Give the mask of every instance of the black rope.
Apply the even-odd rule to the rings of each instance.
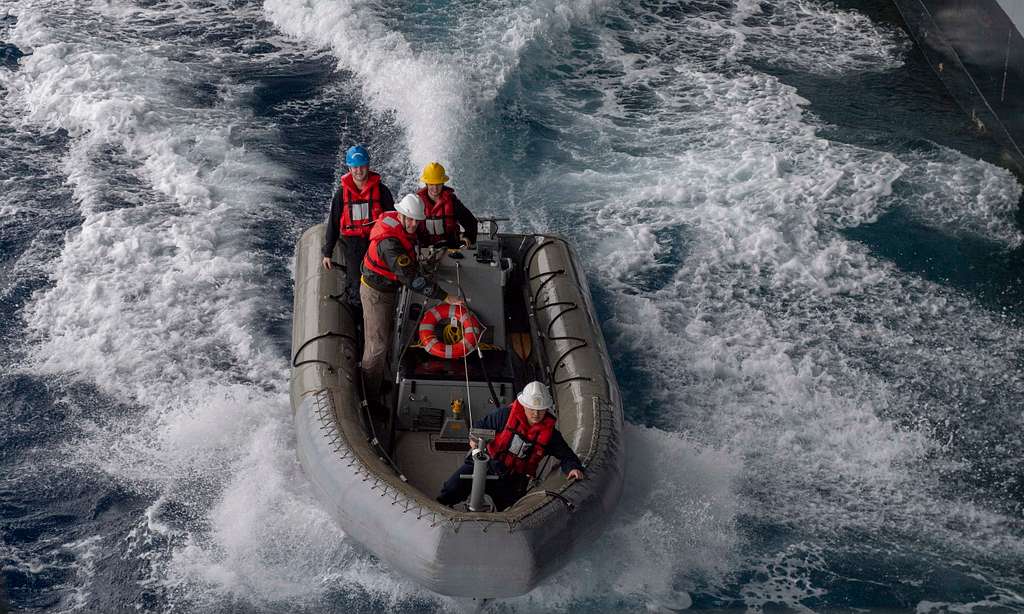
[[[578,337],[568,336],[562,336],[564,337],[548,338],[554,341],[568,340],[577,341],[577,344],[561,354],[551,369],[552,383],[558,385],[573,381],[581,380],[586,381],[592,381],[591,377],[578,375],[559,380],[555,378],[555,373],[559,367],[568,356],[568,355],[577,350],[589,346],[586,340]]]
[[[570,512],[575,511],[576,505],[569,499],[558,492],[547,490],[537,490],[529,492],[519,499],[521,500],[525,498],[532,496],[540,495],[549,496],[559,500],[563,503]]]
[[[370,411],[369,402],[366,395],[366,390],[361,365],[357,369],[357,378],[359,383],[360,393],[362,398],[361,403],[365,421],[368,426],[369,435],[368,442],[375,447],[403,482],[407,482],[407,479],[377,437],[373,423],[373,417]]]
[[[536,302],[539,297],[544,287],[558,276],[565,273],[565,269],[556,270],[538,274],[534,276],[530,277],[529,281],[533,281],[547,275],[547,279],[540,283],[536,291],[533,295],[531,301],[531,307],[536,309]]]
[[[563,502],[568,510],[571,512],[575,511],[575,504],[571,500],[557,492],[545,490],[544,494],[551,496]]]
[[[305,341],[296,351],[292,360],[292,367],[294,368],[305,364],[316,363],[321,363],[326,364],[333,369],[332,365],[326,361],[319,359],[310,359],[299,362],[297,362],[300,353],[310,344],[319,340],[331,337],[337,337],[350,339],[355,343],[357,343],[356,339],[350,335],[342,333],[330,332],[315,336]]]
[[[482,352],[478,344],[476,353],[479,359],[481,370],[488,387],[491,396],[490,400],[493,407],[498,408],[500,407],[499,398],[495,390],[492,382],[488,374],[486,369]]]
[[[570,353],[589,345],[589,342],[583,338],[572,336],[552,336],[551,331],[556,321],[563,316],[575,310],[579,309],[579,305],[571,301],[558,301],[541,306],[536,310],[545,309],[551,307],[569,305],[557,314],[549,321],[544,336],[545,338],[552,341],[574,341],[578,343],[561,354],[550,369],[552,383],[556,385],[563,384],[572,381],[593,381],[593,378],[586,376],[575,376],[563,379],[556,379],[555,375],[556,371],[563,363]]]
[[[563,305],[569,305],[574,308],[578,306],[578,304],[572,301],[558,301],[554,302],[548,303],[537,308],[537,310],[544,309],[551,307]]]
[[[551,337],[551,329],[556,321],[563,316],[579,308],[575,302],[564,301],[560,302],[545,305],[540,308],[545,308],[558,305],[570,305],[570,307],[561,311],[550,320],[547,327],[545,335],[550,339],[556,340],[561,338],[559,337]]]
[[[556,314],[548,323],[544,337],[551,341],[576,341],[576,345],[563,352],[549,369],[552,385],[558,385],[573,381],[592,381],[592,377],[582,376],[574,376],[563,379],[556,379],[555,374],[557,370],[571,353],[589,345],[587,340],[579,337],[571,336],[551,336],[551,331],[554,324],[558,319],[570,312],[579,309],[579,305],[571,301],[558,301],[546,304],[538,307],[536,303],[546,285],[559,276],[565,274],[567,270],[563,269],[548,271],[529,276],[529,282],[544,278],[530,298],[531,307],[535,312],[539,310],[562,305],[568,305],[569,307]],[[526,271],[529,272],[539,251],[549,245],[554,244],[553,240],[549,239],[536,247],[528,259]]]
[[[551,239],[547,239],[543,242],[535,247],[526,265],[525,271],[529,273],[533,263],[535,257],[539,254],[540,250],[549,245],[555,242]]]

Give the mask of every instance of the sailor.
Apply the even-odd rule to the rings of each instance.
[[[501,511],[514,503],[525,494],[530,478],[535,477],[541,461],[546,454],[560,460],[562,472],[570,479],[579,480],[584,479],[583,464],[555,426],[556,418],[547,411],[553,406],[553,400],[546,386],[540,382],[534,381],[526,385],[511,405],[497,409],[474,423],[474,427],[496,430],[495,439],[487,445],[490,472],[498,476],[498,480],[488,480],[486,490],[493,500],[497,511]],[[445,505],[451,506],[466,499],[472,488],[471,479],[463,479],[463,475],[472,476],[474,460],[468,454],[463,465],[449,477],[436,500]],[[478,443],[471,438],[470,447],[475,449]]]
[[[360,295],[364,313],[364,345],[362,365],[367,400],[377,400],[385,377],[387,350],[390,345],[397,289],[403,285],[429,298],[442,299],[453,306],[465,303],[461,298],[449,294],[420,273],[415,246],[417,226],[424,218],[424,206],[415,194],[407,194],[395,207],[394,211],[382,213],[370,234],[369,246],[361,265]]]
[[[329,271],[332,267],[332,256],[336,240],[341,236],[346,267],[345,301],[353,306],[360,306],[360,294],[357,279],[361,264],[369,243],[370,233],[374,223],[382,213],[395,209],[392,193],[381,181],[380,175],[369,170],[369,154],[362,145],[354,145],[347,150],[345,161],[350,170],[342,178],[332,200],[330,213],[326,226],[325,242],[322,249],[323,265]]]
[[[445,244],[450,247],[471,246],[476,242],[478,227],[477,219],[456,196],[453,189],[444,185],[449,179],[443,166],[436,162],[431,162],[424,167],[421,178],[426,187],[419,190],[417,194],[424,204],[426,219],[419,229],[420,245],[427,246]],[[463,235],[460,239],[459,226],[463,228]]]

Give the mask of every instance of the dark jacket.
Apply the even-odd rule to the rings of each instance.
[[[471,244],[475,244],[477,239],[478,231],[478,220],[468,208],[460,201],[451,188],[445,186],[444,190],[448,191],[452,200],[454,211],[454,216],[457,222],[462,228],[464,234]],[[430,235],[426,231],[425,227],[421,223],[418,233],[421,238],[421,244],[423,244],[423,240],[429,241]],[[458,242],[457,237],[455,237],[455,242]],[[451,247],[457,247],[457,245],[451,245]],[[447,240],[451,241],[451,237]]]
[[[401,285],[405,285],[414,291],[433,299],[444,299],[448,293],[428,278],[421,275],[417,260],[409,258],[404,248],[398,239],[390,238],[379,242],[377,248],[378,259],[386,263],[388,268],[399,278],[397,282],[388,279],[369,269],[365,264],[365,259],[361,269],[363,282],[375,289],[382,292],[396,292]]]
[[[573,469],[584,470],[581,461],[556,428],[545,449],[546,454],[560,460],[562,473],[568,474]],[[489,414],[473,422],[475,428],[491,429],[497,432],[503,431],[511,413],[511,405],[494,410]],[[504,470],[498,469],[495,473],[504,474]]]
[[[333,250],[340,234],[341,215],[343,207],[343,191],[340,185],[335,192],[331,204],[331,208],[326,223],[326,228],[325,239],[321,254],[325,257],[329,257],[333,254]],[[394,201],[393,196],[389,189],[381,182],[378,187],[380,191],[381,205],[383,211],[390,211],[394,210]]]

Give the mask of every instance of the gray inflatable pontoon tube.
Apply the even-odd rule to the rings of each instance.
[[[483,598],[523,595],[567,562],[578,546],[592,539],[614,510],[621,493],[624,470],[621,400],[585,278],[572,248],[561,238],[545,235],[499,235],[523,247],[517,265],[524,269],[524,295],[528,305],[534,354],[555,399],[559,429],[585,465],[586,480],[568,481],[552,461],[524,497],[503,512],[472,512],[449,508],[434,501],[437,492],[424,492],[405,481],[372,443],[361,417],[356,330],[352,314],[340,302],[345,274],[338,265],[330,272],[321,266],[322,224],[307,230],[297,244],[294,269],[293,363],[290,386],[299,461],[321,501],[347,535],[394,568],[433,591],[444,595]]]

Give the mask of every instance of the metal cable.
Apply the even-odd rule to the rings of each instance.
[[[467,406],[470,428],[474,424],[472,412],[472,399],[470,391],[468,372],[468,350],[463,356]],[[456,260],[456,278],[459,295],[463,302],[462,307],[469,309],[465,305],[466,298],[461,283],[461,264]],[[465,340],[465,332],[463,329],[463,342],[468,344]],[[480,339],[482,340],[482,335],[483,331],[481,331]],[[457,312],[457,318],[459,317]]]

